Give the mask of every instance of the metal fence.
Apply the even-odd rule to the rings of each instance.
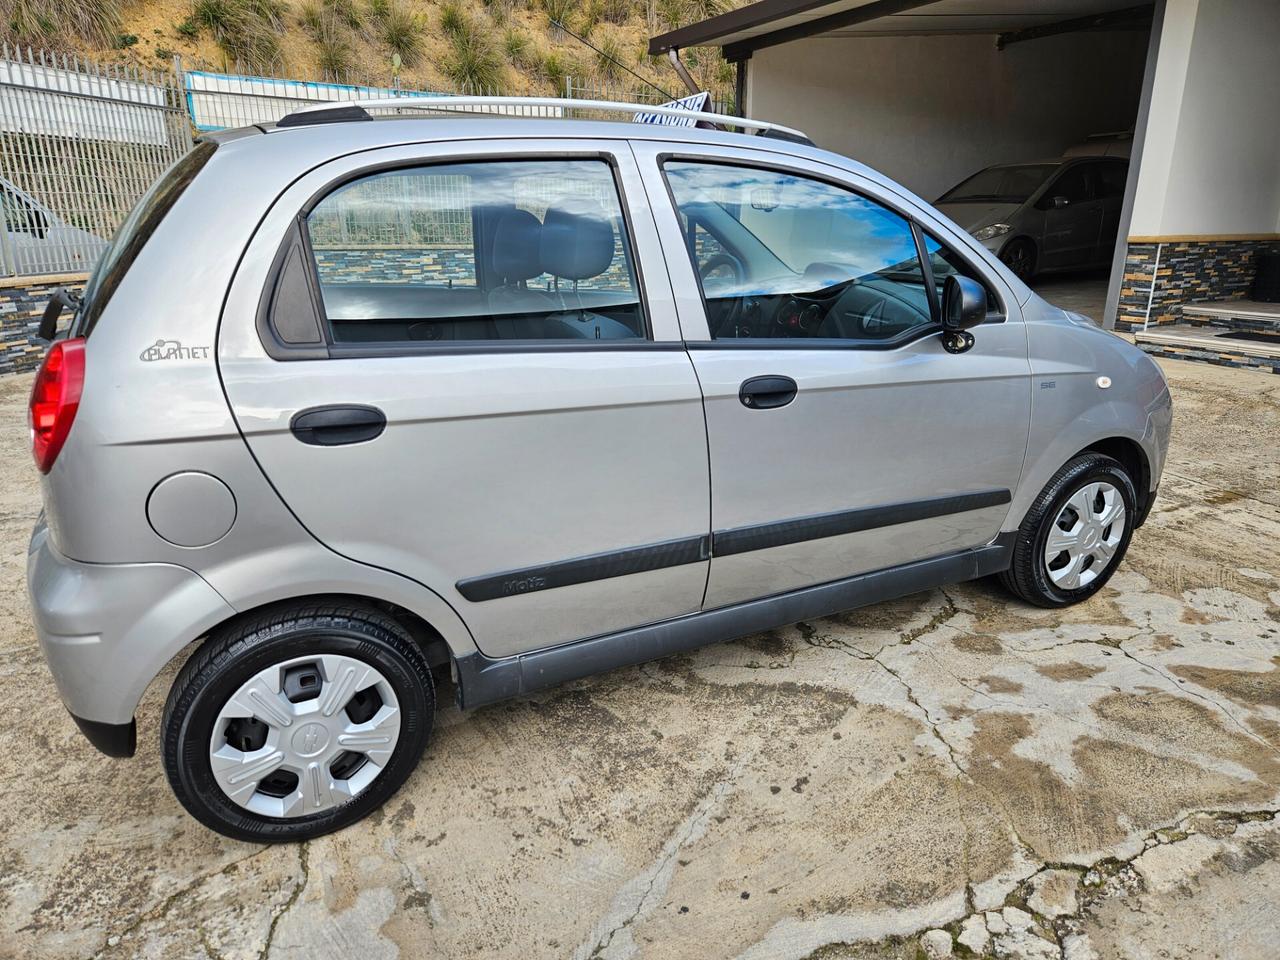
[[[0,195],[5,217],[5,230],[0,233],[0,272],[5,276],[78,272],[89,270],[131,208],[161,173],[192,146],[192,135],[178,81],[173,75],[97,65],[76,58],[5,47],[0,50]]]
[[[5,47],[0,48],[0,198],[6,226],[0,233],[0,277],[89,271],[127,214],[161,173],[192,146],[194,133],[275,121],[309,103],[381,98],[445,96],[449,93],[184,70],[176,57],[172,71],[148,71],[96,64],[79,58]],[[564,96],[655,105],[669,99],[657,89],[587,85],[568,77]],[[504,106],[500,113],[524,116],[565,116],[561,106]],[[507,89],[454,91],[477,95],[512,95]],[[721,100],[709,104],[714,111],[733,113],[733,103]],[[491,107],[474,107],[475,111],[492,112]]]

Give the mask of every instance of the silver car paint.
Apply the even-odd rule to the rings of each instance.
[[[520,403],[547,403],[542,391],[555,388],[594,440],[606,433],[597,387],[616,390],[620,378],[654,392],[614,408],[626,417],[645,416],[666,435],[695,419],[693,448],[706,447],[688,353],[618,354],[607,371],[580,369],[552,385],[556,353],[521,359],[496,396],[416,392],[385,372],[390,361],[277,362],[264,360],[252,319],[269,263],[306,183],[324,181],[321,164],[360,165],[363,150],[406,157],[483,152],[486,145],[510,152],[569,149],[589,139],[597,153],[669,140],[666,130],[619,124],[467,118],[340,124],[280,131],[226,141],[149,240],[112,299],[88,344],[85,395],[68,441],[42,488],[50,525],[34,535],[28,575],[38,628],[67,706],[80,717],[111,723],[127,723],[144,688],[171,658],[227,615],[293,596],[343,592],[398,603],[430,623],[458,657],[477,649],[470,610],[448,578],[457,568],[472,576],[579,553],[697,533],[711,525],[706,468],[689,462],[689,446],[635,455],[615,430],[614,446],[624,463],[589,466],[591,480],[621,483],[630,492],[650,482],[641,506],[583,489],[593,508],[574,518],[563,501],[553,505],[565,527],[525,538],[488,524],[471,539],[496,544],[489,554],[447,524],[444,539],[421,535],[422,556],[378,535],[394,527],[401,505],[381,502],[366,518],[373,536],[359,533],[357,522],[320,531],[308,528],[326,504],[310,474],[274,474],[271,457],[291,472],[313,469],[282,442],[288,413],[328,397],[385,396],[401,405],[399,415],[427,420],[447,448],[437,458],[477,464],[480,451],[456,425],[469,415],[501,430]],[[1002,523],[992,516],[954,533],[957,542],[1015,526],[1047,474],[1088,443],[1117,434],[1142,443],[1157,481],[1167,429],[1167,390],[1151,360],[1111,334],[1081,328],[1037,298],[982,248],[916,198],[862,165],[813,148],[711,131],[689,131],[681,149],[749,151],[779,163],[822,164],[849,182],[910,211],[942,239],[982,262],[1012,317],[972,361],[1009,364],[1007,338],[1022,325],[1031,344],[1032,412],[1026,468]],[[482,616],[491,655],[548,643],[619,620],[696,607],[694,583],[707,563],[628,578],[643,599],[631,606],[610,587],[548,591],[535,608]],[[657,338],[707,338],[701,302],[683,255],[662,261],[657,233],[672,216],[651,169],[639,184],[625,186]],[[188,549],[161,539],[146,521],[146,500],[159,480],[183,470],[209,473],[234,493],[238,513],[230,532],[209,546]],[[477,357],[431,358],[433,376],[452,383],[487,375]],[[948,401],[931,412],[959,432],[988,413]],[[192,358],[145,362],[141,354],[159,339],[201,348]],[[556,467],[535,452],[501,462],[515,470],[523,459],[541,479]],[[1040,399],[1033,379],[1050,372],[1060,383],[1052,401]],[[497,522],[521,522],[541,508],[533,499]],[[436,553],[437,545],[468,550],[466,567]],[[616,602],[625,607],[615,620],[584,609]],[[1090,383],[1101,372],[1116,384],[1104,399]],[[547,421],[548,437],[564,443],[571,430]],[[402,470],[410,458],[393,452],[383,466]],[[775,516],[793,515],[784,494],[777,495]],[[344,478],[365,483],[361,467],[347,464]],[[808,358],[816,377],[830,357]],[[928,388],[948,397],[945,377]]]

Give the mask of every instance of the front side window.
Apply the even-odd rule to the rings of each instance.
[[[646,327],[618,193],[610,165],[600,160],[540,160],[462,163],[382,171],[344,184],[317,204],[305,221],[331,338],[334,343],[409,343],[417,341],[624,340],[644,338]]]
[[[875,344],[897,341],[932,322],[930,300],[910,223],[895,212],[850,190],[791,173],[710,163],[670,161],[663,167],[678,209],[688,250],[700,278],[712,339],[833,339]]]
[[[1046,196],[1055,202],[1059,198],[1065,199],[1068,204],[1075,204],[1085,202],[1092,199],[1093,195],[1090,172],[1087,166],[1081,165],[1069,169],[1065,172],[1049,187]]]

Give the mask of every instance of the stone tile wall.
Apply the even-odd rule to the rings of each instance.
[[[39,321],[51,294],[59,287],[65,287],[77,295],[81,293],[87,278],[86,274],[4,279],[0,283],[0,375],[37,369],[48,346],[36,337]]]
[[[1251,369],[1280,375],[1280,357],[1261,356],[1219,348],[1212,349],[1172,344],[1138,343],[1142,350],[1155,357],[1202,362],[1221,366]]]
[[[1182,322],[1181,309],[1183,304],[1201,301],[1240,299],[1248,297],[1254,274],[1254,258],[1259,250],[1280,246],[1276,241],[1254,240],[1229,241],[1173,241],[1161,243],[1129,243],[1127,250],[1115,329],[1130,331],[1142,329],[1145,323],[1150,326]]]

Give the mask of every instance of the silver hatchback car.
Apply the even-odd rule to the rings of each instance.
[[[174,658],[186,658],[169,693],[159,740],[174,793],[202,823],[229,836],[259,841],[297,840],[343,827],[381,805],[414,769],[432,730],[436,678],[453,681],[460,707],[469,709],[612,668],[956,581],[997,574],[1022,601],[1054,607],[1087,599],[1109,579],[1155,498],[1170,429],[1170,395],[1158,366],[1127,342],[1041,300],[966,232],[887,178],[765,123],[725,119],[752,133],[616,122],[479,116],[370,117],[379,104],[311,107],[278,123],[206,137],[152,188],[116,236],[37,376],[31,400],[32,440],[46,507],[31,540],[27,579],[40,642],[64,703],[92,744],[115,757],[135,752],[135,709],[145,689]],[[50,337],[66,298],[45,315]]]

